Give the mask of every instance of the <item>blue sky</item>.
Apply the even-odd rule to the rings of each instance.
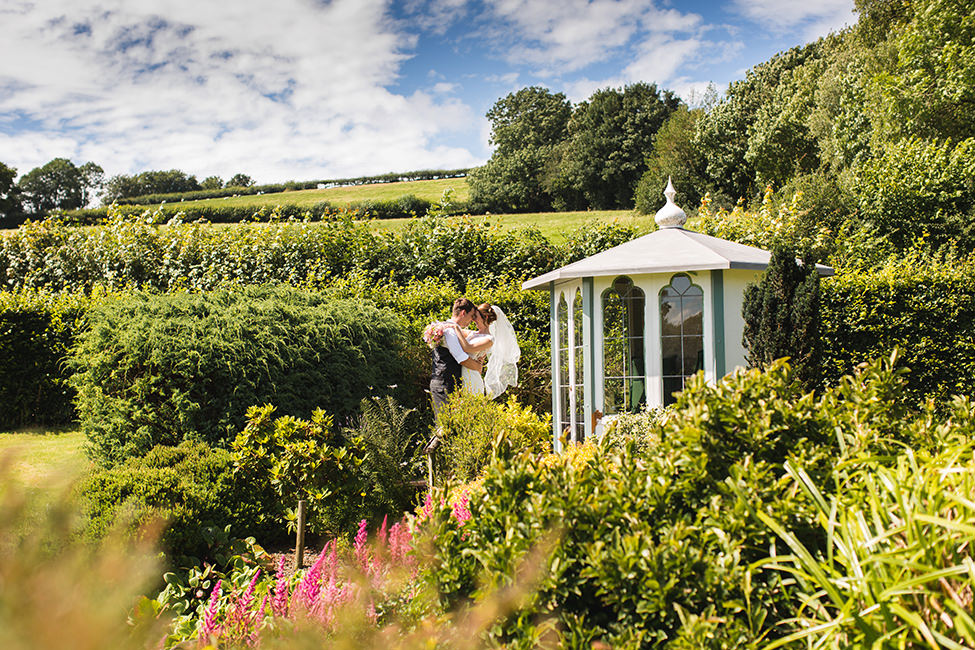
[[[734,0],[727,2],[656,0],[399,0],[238,0],[233,3],[193,0],[0,0],[0,161],[23,173],[56,157],[99,163],[109,175],[175,167],[200,178],[245,172],[260,182],[319,179],[427,168],[456,168],[482,164],[490,155],[489,124],[483,115],[499,97],[528,85],[541,85],[566,94],[574,103],[586,99],[595,89],[644,81],[672,90],[693,103],[711,82],[719,90],[777,52],[807,42],[854,22],[853,0]]]

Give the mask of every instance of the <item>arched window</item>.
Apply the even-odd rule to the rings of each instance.
[[[584,360],[583,337],[583,318],[582,295],[581,290],[576,289],[572,310],[573,314],[573,343],[574,355],[573,364],[574,368],[573,375],[573,421],[576,441],[584,441],[586,431],[584,419],[585,406],[584,401]]]
[[[568,307],[564,293],[560,298],[557,309],[558,347],[559,372],[558,377],[559,424],[561,432],[565,433],[567,428],[571,433],[570,385],[569,344],[569,332]]]
[[[704,368],[703,311],[703,291],[699,286],[693,285],[689,276],[685,274],[678,274],[673,276],[669,285],[661,290],[660,295],[663,391],[664,405],[677,401],[673,394],[683,390],[686,379]]]
[[[613,281],[613,285],[602,293],[604,369],[603,385],[604,391],[604,414],[610,414],[639,411],[646,402],[644,350],[644,333],[645,295],[629,278],[622,276]]]

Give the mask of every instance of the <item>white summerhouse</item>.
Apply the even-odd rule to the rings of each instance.
[[[553,391],[553,433],[557,450],[563,431],[571,441],[582,441],[587,435],[601,433],[603,419],[649,406],[662,406],[672,403],[688,378],[702,369],[708,381],[714,381],[745,364],[742,309],[745,286],[758,280],[771,259],[770,252],[683,229],[687,215],[674,203],[675,189],[668,181],[665,206],[654,216],[660,230],[524,282],[523,289],[549,290]],[[818,264],[820,275],[833,275],[833,269]]]

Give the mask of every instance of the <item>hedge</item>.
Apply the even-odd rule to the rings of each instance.
[[[5,372],[0,373],[0,395],[6,395],[3,426],[8,428],[37,424],[63,424],[77,419],[71,403],[74,392],[69,383],[68,351],[72,344],[83,332],[86,321],[83,317],[93,301],[127,301],[127,294],[96,292],[93,298],[26,290],[15,292],[0,292],[0,320],[4,329],[0,341],[0,354]],[[407,370],[402,377],[401,402],[418,409],[426,421],[431,417],[426,389],[429,376],[429,351],[421,339],[422,330],[429,322],[448,318],[450,305],[461,292],[453,284],[432,278],[403,286],[388,282],[377,283],[362,275],[353,275],[347,278],[307,285],[324,301],[349,300],[366,305],[374,305],[380,312],[401,320],[404,346],[398,354]],[[550,402],[548,323],[548,296],[543,292],[523,292],[516,281],[494,285],[471,282],[465,294],[475,300],[499,305],[506,311],[518,333],[522,351],[520,386],[512,391],[524,403],[545,409]]]
[[[830,384],[849,373],[859,364],[887,354],[894,348],[898,348],[902,365],[910,369],[905,389],[915,404],[929,397],[944,405],[951,395],[975,395],[975,269],[971,263],[952,263],[908,255],[890,260],[884,267],[871,271],[841,273],[824,281],[822,287],[823,382]]]
[[[83,318],[93,300],[84,294],[53,294],[28,290],[20,292],[0,292],[0,429],[12,429],[32,425],[63,425],[76,419],[72,402],[74,392],[67,381],[66,356],[80,329]]]
[[[198,565],[202,559],[213,561],[221,543],[227,542],[226,528],[230,526],[230,535],[240,538],[250,535],[259,536],[264,543],[279,541],[285,537],[286,530],[264,514],[280,507],[277,497],[266,482],[256,483],[235,471],[234,456],[229,450],[211,447],[199,441],[186,441],[174,447],[157,446],[142,456],[130,458],[111,468],[98,468],[85,476],[76,489],[81,499],[85,536],[93,540],[102,539],[123,525],[131,535],[146,526],[163,525],[159,542],[174,564]]]
[[[151,294],[140,292],[95,304],[88,315],[89,326],[82,331],[69,359],[79,418],[93,456],[106,465],[143,453],[157,445],[175,445],[185,439],[200,440],[216,446],[228,446],[243,426],[245,412],[252,406],[273,402],[282,415],[306,416],[320,406],[341,423],[358,411],[361,398],[403,384],[402,320],[366,305],[340,300],[326,300],[318,294],[286,287],[267,286],[201,293]]]
[[[511,231],[478,219],[428,217],[412,220],[398,233],[371,233],[368,227],[347,217],[327,223],[288,221],[270,224],[247,223],[230,228],[213,228],[205,224],[173,222],[165,226],[155,225],[152,218],[129,218],[116,211],[108,222],[96,228],[75,228],[55,219],[27,223],[0,239],[0,284],[8,289],[37,288],[77,291],[99,286],[120,290],[150,288],[166,291],[183,288],[207,290],[226,283],[286,282],[293,285],[342,277],[357,269],[376,281],[393,280],[401,284],[431,276],[453,282],[459,289],[472,280],[499,282],[506,278],[522,279],[541,274],[591,251],[602,250],[634,237],[633,229],[615,224],[590,224],[569,235],[566,245],[555,246],[535,230]]]

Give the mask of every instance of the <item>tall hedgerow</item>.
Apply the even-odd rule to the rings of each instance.
[[[402,384],[404,370],[400,318],[370,306],[342,300],[327,301],[319,295],[286,287],[266,286],[201,293],[150,294],[141,292],[97,305],[89,314],[89,326],[71,352],[78,415],[95,457],[106,463],[144,453],[158,444],[174,445],[187,438],[226,446],[244,426],[244,414],[250,406],[274,403],[282,414],[306,416],[321,406],[340,423],[357,411],[361,398]]]

